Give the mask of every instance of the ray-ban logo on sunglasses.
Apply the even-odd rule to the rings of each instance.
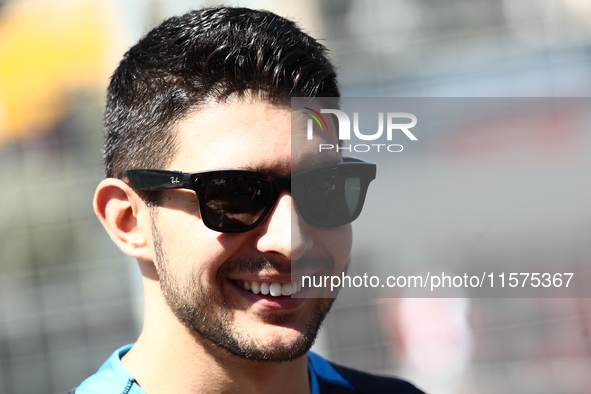
[[[326,121],[322,114],[334,114],[338,122],[338,139],[342,141],[351,140],[351,124],[349,116],[344,111],[333,109],[320,109],[320,112],[308,107],[304,107],[303,113],[311,117],[307,122],[307,140],[313,140],[313,132],[315,122],[322,132],[328,131],[328,126]],[[417,117],[411,113],[397,112],[388,112],[385,117],[386,119],[386,141],[392,141],[395,132],[401,132],[412,141],[417,141],[416,137],[409,129],[413,128],[417,123]],[[319,144],[319,151],[328,150],[355,152],[367,152],[371,150],[376,150],[379,152],[381,147],[390,152],[402,152],[403,146],[399,144],[384,144],[374,143],[372,144],[338,145],[328,144]],[[365,134],[360,131],[359,126],[359,112],[353,112],[353,131],[355,136],[359,139],[365,141],[375,141],[383,137],[384,131],[384,112],[378,112],[378,130],[371,134]]]

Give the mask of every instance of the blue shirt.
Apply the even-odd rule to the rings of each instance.
[[[75,394],[147,394],[137,383],[121,362],[121,358],[130,350],[133,344],[129,344],[115,351],[96,373],[84,381],[79,387],[75,389]],[[308,351],[308,365],[311,390],[311,394],[321,394],[320,387],[320,381],[326,384],[332,385],[353,391],[355,390],[351,383],[347,380],[329,363],[326,360],[314,353]]]

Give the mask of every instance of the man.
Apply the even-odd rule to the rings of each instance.
[[[412,385],[395,379],[375,377],[331,364],[308,351],[333,300],[327,298],[291,297],[295,292],[306,295],[299,282],[301,275],[338,274],[347,268],[351,245],[351,222],[359,214],[367,186],[375,174],[375,165],[358,161],[345,161],[336,153],[317,155],[318,142],[336,143],[336,133],[315,133],[312,143],[293,150],[292,141],[305,141],[304,127],[292,131],[290,97],[339,97],[335,71],[325,55],[325,48],[288,21],[270,13],[234,8],[215,8],[192,12],[166,21],[129,50],[113,76],[108,91],[105,118],[105,158],[107,178],[98,185],[93,206],[105,229],[123,252],[137,259],[143,276],[145,303],[144,327],[136,343],[117,350],[98,372],[75,389],[76,394],[87,393],[419,393]]]

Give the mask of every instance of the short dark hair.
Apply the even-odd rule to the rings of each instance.
[[[241,8],[217,7],[193,11],[178,17],[170,18],[151,31],[126,53],[111,79],[108,90],[104,121],[105,139],[104,158],[107,177],[116,177],[125,169],[142,168],[164,169],[172,160],[177,150],[175,126],[183,117],[209,102],[222,102],[231,96],[246,97],[251,95],[278,105],[285,102],[291,97],[340,97],[335,69],[327,57],[326,48],[301,30],[292,22],[269,12]]]

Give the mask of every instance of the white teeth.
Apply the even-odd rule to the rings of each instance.
[[[270,292],[271,296],[276,297],[282,295],[282,286],[280,283],[272,282],[270,286]]]
[[[285,296],[288,296],[292,294],[292,287],[291,283],[286,283],[281,286],[281,294]]]
[[[274,297],[284,296],[288,296],[296,293],[300,291],[302,287],[300,281],[295,281],[282,284],[278,282],[274,282],[270,283],[266,282],[261,283],[254,281],[236,281],[237,285],[247,291],[250,291],[255,294],[270,295]]]

